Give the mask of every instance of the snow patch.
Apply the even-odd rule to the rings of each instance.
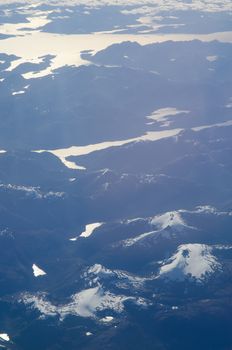
[[[20,95],[25,93],[25,91],[23,90],[18,91],[12,92],[13,97],[15,95]]]
[[[85,231],[81,233],[80,237],[82,237],[87,238],[91,236],[95,230],[96,229],[102,226],[104,224],[102,223],[94,223],[86,225]]]
[[[156,234],[158,234],[156,233],[160,231],[150,231],[145,233],[144,233],[134,238],[130,238],[123,241],[122,242],[123,246],[128,247],[129,247],[150,236],[152,236]]]
[[[206,59],[207,60],[210,62],[214,62],[214,61],[218,60],[218,56],[214,55],[216,56],[207,56]]]
[[[89,280],[90,286],[94,283],[98,283],[103,280],[109,278],[109,277],[114,278],[114,283],[118,288],[127,289],[132,286],[133,288],[137,289],[141,288],[146,280],[147,279],[139,276],[137,276],[133,275],[125,271],[119,270],[111,270],[106,268],[100,264],[96,264],[92,266],[91,266],[83,276],[85,279]]]
[[[73,242],[77,241],[78,237],[73,237],[75,238],[70,238],[69,241]]]
[[[180,308],[177,306],[172,306],[172,310],[178,310]]]
[[[103,225],[103,223],[91,223],[93,224],[89,224],[85,226],[85,231],[83,231],[80,235],[80,236],[75,237],[68,239],[73,242],[78,240],[80,237],[85,238],[87,238],[91,236],[95,230]]]
[[[32,267],[34,276],[37,277],[46,275],[46,272],[40,268],[35,264],[33,264]]]
[[[95,318],[98,311],[107,310],[112,310],[118,313],[122,312],[124,309],[124,302],[127,300],[133,298],[122,295],[117,295],[113,294],[108,291],[104,291],[101,285],[84,290],[76,294],[72,295],[71,300],[69,303],[61,305],[54,305],[47,299],[46,294],[37,294],[35,295],[27,293],[23,294],[18,302],[22,302],[26,305],[29,305],[33,308],[37,309],[43,316],[58,316],[62,321],[69,315],[85,317],[90,318]]]
[[[8,334],[4,333],[3,333],[1,334],[0,335],[0,340],[6,341],[9,342],[10,340],[10,338]]]
[[[126,220],[126,224],[136,223],[137,222],[144,221],[144,218],[138,217],[139,218],[135,218]]]
[[[24,192],[25,195],[34,197],[36,199],[45,199],[54,197],[61,198],[65,195],[64,194],[63,192],[52,192],[52,191],[45,193],[42,192],[39,187],[35,187],[29,186],[30,187],[17,185],[11,184],[0,184],[0,189],[3,189],[11,191],[15,191]]]
[[[220,123],[205,125],[197,127],[194,127],[190,129],[197,132],[199,131],[212,128],[217,127],[223,127],[232,126],[232,120],[230,120]]]
[[[86,336],[92,336],[94,334],[90,332],[86,332]]]
[[[104,267],[100,264],[96,264],[92,266],[87,270],[88,274],[92,274],[97,275],[101,274],[106,275],[111,275],[114,273],[111,270]]]
[[[157,229],[164,229],[168,227],[174,227],[177,229],[182,229],[182,228],[187,226],[181,215],[179,211],[171,211],[173,212],[168,212],[161,215],[156,216],[151,220],[151,224],[157,227],[159,228]]]
[[[114,319],[112,316],[107,316],[103,318],[99,321],[106,323],[112,322]]]

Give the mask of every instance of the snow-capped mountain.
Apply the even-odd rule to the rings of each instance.
[[[202,281],[208,277],[221,267],[217,260],[215,256],[212,255],[212,248],[209,246],[201,244],[188,244],[179,246],[176,253],[166,261],[162,263],[159,274],[159,277],[166,278],[172,280],[182,280],[189,277],[198,281]]]
[[[0,5],[0,298],[0,348],[8,350],[142,350],[231,350],[232,278],[232,181],[232,113],[232,43],[231,24],[232,6],[230,0],[213,1],[161,0],[157,1],[41,0],[1,0]]]

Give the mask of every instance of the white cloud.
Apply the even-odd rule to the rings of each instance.
[[[146,13],[151,11],[151,9],[156,12],[172,10],[174,9],[177,10],[197,10],[214,12],[219,11],[232,11],[232,5],[231,0],[224,0],[220,1],[216,0],[194,0],[189,3],[176,0],[158,0],[154,1],[148,0],[43,0],[45,1],[37,0],[1,0],[1,4],[8,4],[17,3],[26,4],[32,6],[38,4],[43,4],[65,6],[83,5],[90,6],[95,6],[116,5],[120,6],[137,5],[138,9],[133,10],[134,13]]]

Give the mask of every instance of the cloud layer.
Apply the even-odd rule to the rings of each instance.
[[[146,12],[148,8],[152,8],[157,10],[158,12],[163,11],[174,10],[193,10],[210,11],[214,12],[219,11],[232,11],[232,4],[230,0],[224,0],[220,1],[214,0],[195,0],[189,1],[167,0],[158,0],[154,1],[148,0],[42,0],[44,1],[36,0],[2,0],[0,4],[11,4],[15,3],[28,4],[41,4],[65,6],[83,5],[90,6],[98,6],[113,5],[124,6],[133,5],[141,7],[139,12]]]

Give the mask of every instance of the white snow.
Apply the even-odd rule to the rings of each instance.
[[[75,162],[69,161],[65,159],[67,158],[63,157],[57,157],[60,158],[61,161],[67,168],[75,170],[86,170],[86,168],[82,166],[77,165]],[[39,151],[38,153],[40,153]],[[50,153],[52,153],[51,151]]]
[[[46,272],[44,271],[35,264],[33,264],[32,267],[34,276],[37,277],[46,275]]]
[[[112,271],[104,267],[100,264],[96,264],[92,266],[88,269],[88,274],[94,274],[96,275],[101,274],[112,275],[113,273]]]
[[[232,215],[232,211],[220,211],[216,208],[210,205],[200,205],[202,206],[197,206],[196,209],[191,211],[191,210],[180,209],[179,212],[182,213],[200,214],[212,214],[218,216],[225,216],[229,215],[230,216]]]
[[[216,127],[221,127],[232,126],[232,120],[228,120],[228,121],[220,123],[205,125],[197,127],[194,127],[190,130],[196,131],[200,131],[202,130],[211,128]]]
[[[86,332],[86,336],[92,336],[94,334],[90,332]]]
[[[115,318],[111,316],[107,316],[103,318],[99,321],[106,323],[112,322],[114,319]]]
[[[86,225],[85,230],[86,231],[83,231],[80,235],[80,237],[88,238],[89,237],[93,234],[94,230],[102,226],[104,224],[102,223],[94,223]]]
[[[4,333],[0,334],[0,339],[1,339],[8,342],[9,340],[10,342],[10,338],[8,334]]]
[[[166,238],[172,238],[175,233],[181,232],[186,228],[196,230],[196,227],[188,225],[185,221],[182,216],[183,213],[198,214],[213,214],[218,216],[227,215],[232,216],[232,212],[228,211],[229,212],[220,212],[215,208],[209,205],[202,206],[197,206],[195,210],[191,210],[181,209],[157,215],[152,218],[139,218],[131,219],[124,222],[127,224],[138,221],[149,221],[151,225],[155,227],[155,229],[138,235],[138,236],[126,239],[120,242],[123,246],[128,247],[133,245],[138,242],[142,241],[148,237],[152,237],[153,236],[159,238],[161,237]],[[173,230],[165,230],[168,228],[173,228]]]
[[[195,209],[197,210],[193,212],[195,213],[206,213],[215,214],[217,215],[219,213],[216,208],[209,205],[205,205],[203,206],[199,206]]]
[[[75,238],[71,238],[68,240],[74,242],[77,241],[78,237],[73,237]]]
[[[213,62],[217,60],[218,60],[218,56],[214,55],[216,56],[207,56],[206,58],[209,62]]]
[[[48,301],[45,294],[39,294],[35,295],[27,293],[23,294],[18,302],[22,302],[25,304],[37,309],[42,315],[47,316],[59,316],[62,321],[66,316],[71,315],[91,318],[95,318],[97,311],[107,310],[111,309],[119,313],[124,310],[124,302],[127,300],[132,298],[122,295],[116,295],[104,290],[100,284],[98,286],[81,291],[73,295],[70,302],[66,304],[60,305],[55,305]]]
[[[214,272],[215,270],[220,268],[220,265],[217,260],[215,256],[212,255],[212,248],[206,245],[202,244],[186,244],[178,247],[177,251],[171,258],[164,262],[160,269],[159,277],[167,278],[173,280],[184,280],[187,276],[195,279],[198,281],[202,281],[206,277]]]
[[[89,224],[85,226],[85,231],[82,232],[79,236],[68,239],[71,241],[76,241],[80,238],[78,237],[86,238],[90,237],[96,229],[102,226],[104,224],[102,223],[91,223],[93,224]]]
[[[127,239],[122,242],[124,246],[128,247],[133,245],[140,241],[141,241],[148,237],[157,235],[157,238],[161,236],[165,238],[170,238],[171,233],[165,231],[165,229],[169,227],[173,227],[176,231],[180,231],[184,228],[186,227],[194,229],[186,224],[181,216],[181,210],[177,211],[168,212],[160,215],[156,216],[150,220],[150,225],[155,226],[156,230],[152,230],[141,234],[135,237]]]
[[[173,212],[168,212],[161,215],[156,216],[151,220],[151,224],[157,227],[159,228],[157,229],[164,229],[168,227],[174,227],[178,229],[182,229],[185,226],[187,226],[182,217],[179,211],[171,211]]]
[[[25,94],[24,93],[26,92],[23,90],[18,91],[12,92],[13,97],[15,95]]]
[[[137,217],[139,218],[135,218],[126,220],[126,223],[129,224],[141,221],[145,220],[143,219],[145,218]]]
[[[126,289],[132,287],[136,289],[141,288],[146,280],[146,278],[131,274],[126,271],[118,270],[111,270],[105,267],[100,264],[96,264],[92,266],[91,266],[83,276],[85,279],[89,281],[90,285],[94,283],[98,283],[103,280],[108,278],[110,276],[111,278],[115,278],[115,285],[119,287],[120,288]]]
[[[232,249],[232,245],[214,245],[214,248],[220,250],[231,250]]]
[[[150,236],[152,236],[156,234],[158,234],[156,233],[160,231],[153,231],[155,230],[147,232],[146,232],[134,238],[130,238],[122,241],[123,246],[128,247],[129,247],[146,238]]]
[[[64,193],[60,192],[52,192],[52,191],[45,193],[41,192],[40,188],[38,187],[34,187],[30,186],[30,187],[23,186],[11,184],[0,184],[0,188],[3,188],[9,191],[20,191],[24,192],[25,195],[30,196],[31,196],[37,199],[41,199],[55,197],[59,198],[63,197]]]

